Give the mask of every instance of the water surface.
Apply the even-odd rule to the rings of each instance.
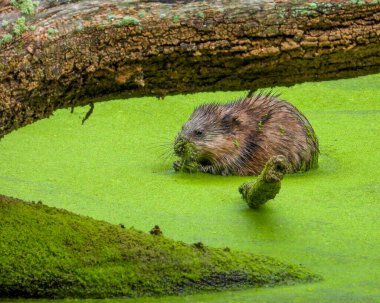
[[[280,194],[259,211],[250,210],[240,198],[237,188],[242,182],[252,179],[248,177],[226,177],[201,174],[175,174],[172,169],[171,142],[196,105],[208,101],[228,101],[242,96],[245,92],[213,93],[168,97],[163,100],[152,98],[121,100],[96,104],[93,116],[81,127],[81,120],[89,108],[79,108],[72,114],[67,110],[59,110],[52,118],[41,121],[12,133],[0,141],[0,193],[27,200],[42,201],[46,204],[117,224],[121,223],[146,231],[158,224],[166,236],[189,243],[200,241],[213,247],[227,247],[272,256],[287,262],[300,263],[324,277],[324,282],[304,285],[212,293],[182,297],[101,300],[101,303],[208,302],[380,302],[380,138],[380,74],[355,79],[303,84],[290,88],[278,88],[284,98],[297,106],[308,118],[319,137],[321,153],[319,169],[305,174],[286,176]],[[68,303],[76,300],[63,300]]]

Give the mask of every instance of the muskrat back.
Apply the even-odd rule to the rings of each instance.
[[[213,174],[232,175],[258,175],[271,157],[282,154],[289,161],[289,173],[306,171],[317,166],[319,151],[318,140],[312,127],[307,119],[296,107],[285,101],[279,99],[277,95],[265,94],[258,95],[241,99],[225,104],[214,103],[202,105],[196,108],[175,139],[174,152],[182,159],[175,162],[173,167],[177,170],[190,171],[199,171]]]

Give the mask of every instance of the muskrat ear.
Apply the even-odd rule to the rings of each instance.
[[[226,127],[227,128],[234,128],[240,125],[241,123],[240,119],[238,115],[227,113],[229,114],[225,114],[225,115],[222,119],[222,125]]]

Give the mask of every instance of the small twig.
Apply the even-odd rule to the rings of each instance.
[[[93,103],[89,103],[90,108],[88,112],[87,112],[85,116],[82,120],[82,126],[86,120],[89,119],[89,118],[93,112],[94,108],[94,104]]]

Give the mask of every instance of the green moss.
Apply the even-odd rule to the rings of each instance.
[[[39,4],[39,1],[25,0],[11,0],[11,5],[14,7],[18,8],[24,14],[29,15],[34,14]]]
[[[315,150],[313,154],[312,153],[312,158],[308,166],[305,162],[303,168],[301,167],[299,171],[299,172],[303,172],[314,168],[314,169],[318,167],[319,151],[320,150]],[[312,145],[318,145],[319,143],[318,144],[319,141],[316,135],[316,134],[312,128],[308,123],[304,123],[304,127],[305,127],[307,134],[307,141]]]
[[[14,26],[13,31],[14,35],[19,36],[23,33],[29,29],[27,25],[26,26],[26,21],[25,17],[19,17],[21,18],[17,18]]]
[[[309,7],[313,9],[316,9],[318,7],[318,3],[312,2],[310,4],[309,2]]]
[[[205,16],[203,12],[199,12],[195,15],[200,18],[204,18]]]
[[[138,25],[140,24],[140,20],[134,17],[130,16],[125,16],[120,20],[119,20],[118,24],[119,26],[134,25]]]
[[[276,10],[278,15],[281,19],[286,18],[284,17],[288,14],[287,13],[286,9],[280,6],[280,8],[279,6]]]
[[[258,130],[261,131],[263,127],[263,124],[261,120],[257,123],[258,127]]]
[[[82,23],[81,22],[79,23],[78,24],[75,28],[76,31],[78,32],[82,32],[84,29],[84,27]]]
[[[241,145],[240,144],[239,140],[238,139],[234,139],[233,143],[236,149],[239,149]]]
[[[174,15],[172,18],[172,20],[174,23],[178,23],[180,21],[180,17],[178,15]]]
[[[365,0],[350,0],[352,4],[362,5],[366,3]]]
[[[318,4],[314,2],[310,3],[306,4],[308,5],[300,6],[296,6],[291,8],[291,13],[293,17],[307,16],[310,15],[317,14],[316,8],[320,8],[322,11],[324,7],[328,7],[328,3],[326,4],[325,2],[323,5],[319,5],[318,7]]]
[[[12,34],[6,34],[0,38],[0,46],[6,44],[7,44],[12,41],[13,37]]]
[[[8,20],[3,20],[1,24],[1,27],[5,27],[8,26],[9,22]]]
[[[200,170],[201,166],[197,161],[197,153],[196,148],[194,144],[189,142],[183,137],[179,137],[178,139],[177,137],[174,147],[174,151],[177,153],[181,154],[182,156],[180,160],[175,161],[173,166],[175,171],[178,171],[190,173],[198,172]]]
[[[140,11],[139,9],[138,15],[140,18],[144,18],[146,14],[146,13],[142,8]]]
[[[180,159],[182,160],[177,160],[173,163],[173,167],[176,172],[195,173],[200,171],[201,167],[201,166],[198,162],[189,160],[190,159]]]
[[[85,298],[94,296],[98,298],[120,296],[135,297],[145,295],[161,295],[187,293],[204,290],[212,290],[231,287],[274,285],[319,280],[318,276],[311,274],[300,267],[285,264],[270,258],[243,253],[209,248],[203,245],[188,245],[168,239],[162,236],[152,236],[133,229],[126,229],[100,221],[76,215],[67,211],[45,206],[40,203],[28,203],[0,195],[0,266],[0,297],[43,297],[52,298],[75,297]]]
[[[104,30],[106,27],[106,25],[104,24],[97,24],[96,27],[97,30]]]
[[[49,28],[48,27],[47,32],[49,35],[54,35],[58,33],[58,30],[54,28]]]

